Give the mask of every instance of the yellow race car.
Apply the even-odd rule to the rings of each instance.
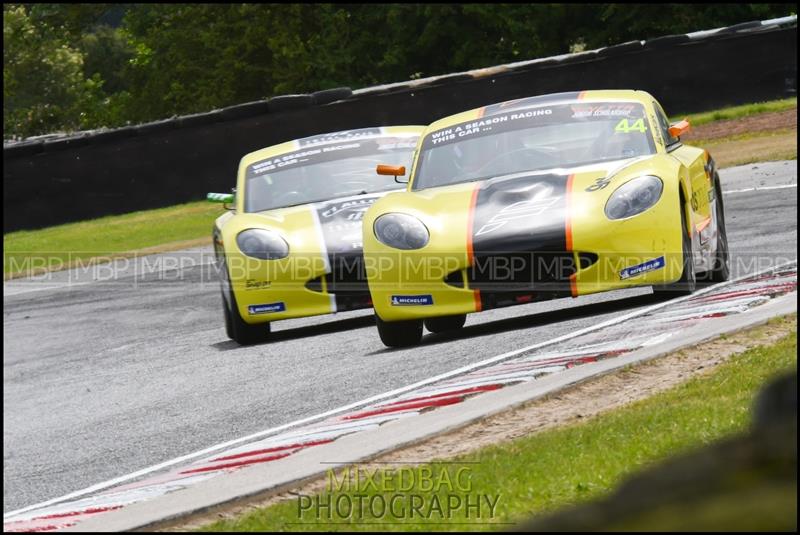
[[[466,314],[504,306],[650,284],[669,295],[692,292],[699,278],[720,281],[728,278],[729,264],[721,191],[713,160],[706,150],[684,145],[679,136],[690,128],[687,120],[670,125],[661,106],[646,91],[614,90],[552,94],[499,103],[444,118],[425,128],[405,190],[392,193],[375,202],[365,214],[363,228],[364,259],[380,337],[386,346],[405,346],[420,342],[423,324],[432,333],[463,327]],[[404,177],[405,169],[386,164],[378,173]]]
[[[423,126],[397,126],[368,128],[324,134],[287,142],[247,154],[240,161],[235,194],[208,193],[208,201],[225,203],[231,209],[216,220],[213,229],[213,241],[221,285],[226,331],[229,337],[242,345],[268,340],[271,321],[371,307],[371,302],[363,267],[361,221],[366,209],[383,195],[402,186],[392,179],[374,174],[376,164],[409,165]]]

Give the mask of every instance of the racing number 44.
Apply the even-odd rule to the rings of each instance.
[[[622,118],[615,128],[616,132],[628,133],[634,131],[645,132],[646,128],[644,124],[644,120],[640,118],[631,124],[627,118]]]

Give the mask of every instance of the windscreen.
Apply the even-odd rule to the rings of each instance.
[[[376,175],[377,164],[400,165],[410,169],[417,136],[347,140],[337,143],[303,147],[293,152],[280,155],[254,163],[247,168],[244,198],[245,212],[255,212],[327,200],[340,197],[385,191],[405,187],[390,176]]]
[[[605,161],[631,158],[655,153],[655,147],[643,105],[632,102],[574,102],[506,111],[431,132],[424,138],[413,184],[413,190],[479,180],[528,171],[573,167]]]

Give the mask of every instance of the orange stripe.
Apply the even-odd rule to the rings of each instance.
[[[709,217],[700,223],[696,225],[696,230],[698,233],[705,229],[705,228],[711,223],[712,219],[709,215]]]
[[[570,277],[570,283],[571,295],[572,297],[576,297],[578,296],[577,289],[576,273],[573,273]]]
[[[574,178],[574,174],[568,176],[566,185],[565,204],[565,225],[566,245],[567,251],[572,251],[573,246],[570,210],[571,206],[571,191]]]
[[[583,100],[581,99],[585,98],[587,91],[581,91],[578,96],[577,99],[579,100]]]
[[[483,107],[478,110],[478,118],[482,118],[483,117],[485,113],[486,107]]]
[[[568,176],[566,185],[565,204],[565,227],[566,247],[567,251],[573,251],[573,243],[571,219],[571,192],[574,179],[574,174]],[[576,277],[577,273],[575,273],[570,276],[570,287],[572,296],[577,298],[577,284]]]
[[[474,256],[473,241],[473,225],[478,195],[480,188],[480,183],[477,183],[472,193],[468,212],[467,233],[467,262],[469,266],[473,265]],[[473,290],[476,311],[481,311],[482,306],[480,294],[479,290]]]

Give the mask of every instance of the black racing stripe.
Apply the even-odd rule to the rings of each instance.
[[[327,291],[335,296],[337,310],[342,311],[370,306],[369,293],[364,266],[362,231],[362,222],[364,213],[382,195],[366,195],[355,198],[322,202],[314,205],[319,221],[331,268],[331,272],[326,277]]]
[[[483,309],[501,306],[497,296],[502,294],[531,295],[544,290],[568,290],[569,275],[574,273],[573,254],[567,250],[566,224],[568,175],[545,174],[490,180],[483,183],[478,192],[472,228],[473,266],[468,272],[468,281],[471,288],[480,290]]]

